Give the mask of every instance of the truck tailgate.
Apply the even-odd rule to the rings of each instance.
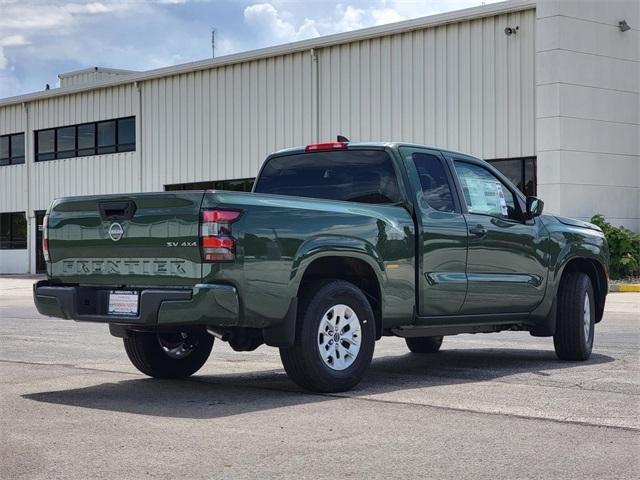
[[[200,208],[204,192],[163,192],[157,193],[114,195],[87,197],[71,197],[54,201],[48,212],[48,240],[50,260],[48,266],[50,278],[53,282],[74,283],[88,285],[165,286],[191,286],[199,282],[202,274],[199,241]]]

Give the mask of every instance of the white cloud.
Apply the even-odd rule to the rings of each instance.
[[[280,43],[305,39],[320,36],[313,20],[305,18],[297,26],[292,22],[287,19],[287,15],[280,14],[273,5],[269,3],[252,4],[244,9],[244,17],[247,24],[253,27],[258,35],[275,40],[273,43]]]
[[[0,70],[5,70],[9,66],[9,62],[4,51],[6,47],[12,47],[26,45],[29,43],[22,35],[11,35],[4,37],[0,37]]]
[[[4,37],[0,37],[0,46],[4,47],[11,46],[15,46],[26,45],[29,43],[23,35],[19,35],[15,34],[16,35],[11,35]]]

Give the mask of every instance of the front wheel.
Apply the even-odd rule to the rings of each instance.
[[[157,378],[184,378],[193,374],[201,368],[207,360],[213,347],[213,338],[203,328],[180,332],[129,332],[127,337],[123,339],[125,350],[132,364],[140,371],[149,376]]]
[[[554,345],[557,357],[563,360],[583,361],[589,359],[593,348],[595,321],[595,305],[593,288],[589,276],[581,272],[569,272],[563,276],[558,295],[558,304],[556,330],[554,337]]]
[[[294,346],[280,349],[281,360],[288,376],[301,387],[316,392],[341,392],[352,388],[359,383],[370,364],[373,355],[375,340],[375,318],[371,307],[365,295],[354,285],[345,281],[337,280],[322,284],[317,284],[308,290],[315,293],[303,297]]]

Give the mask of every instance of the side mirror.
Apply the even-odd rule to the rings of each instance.
[[[533,218],[541,215],[543,211],[544,206],[544,202],[536,197],[532,196],[526,197],[526,214],[527,218]]]

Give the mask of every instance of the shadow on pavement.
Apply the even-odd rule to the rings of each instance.
[[[197,375],[186,380],[158,380],[147,378],[127,380],[74,389],[26,394],[23,398],[48,403],[153,416],[183,418],[216,418],[305,404],[338,400],[342,397],[354,397],[408,389],[486,381],[518,374],[534,374],[550,376],[546,371],[594,365],[611,362],[614,358],[594,353],[589,361],[576,363],[557,361],[554,352],[511,349],[475,349],[471,350],[445,350],[437,354],[425,355],[410,354],[375,358],[366,377],[356,389],[341,395],[322,395],[306,393],[295,386],[280,369],[250,373],[227,375]]]

